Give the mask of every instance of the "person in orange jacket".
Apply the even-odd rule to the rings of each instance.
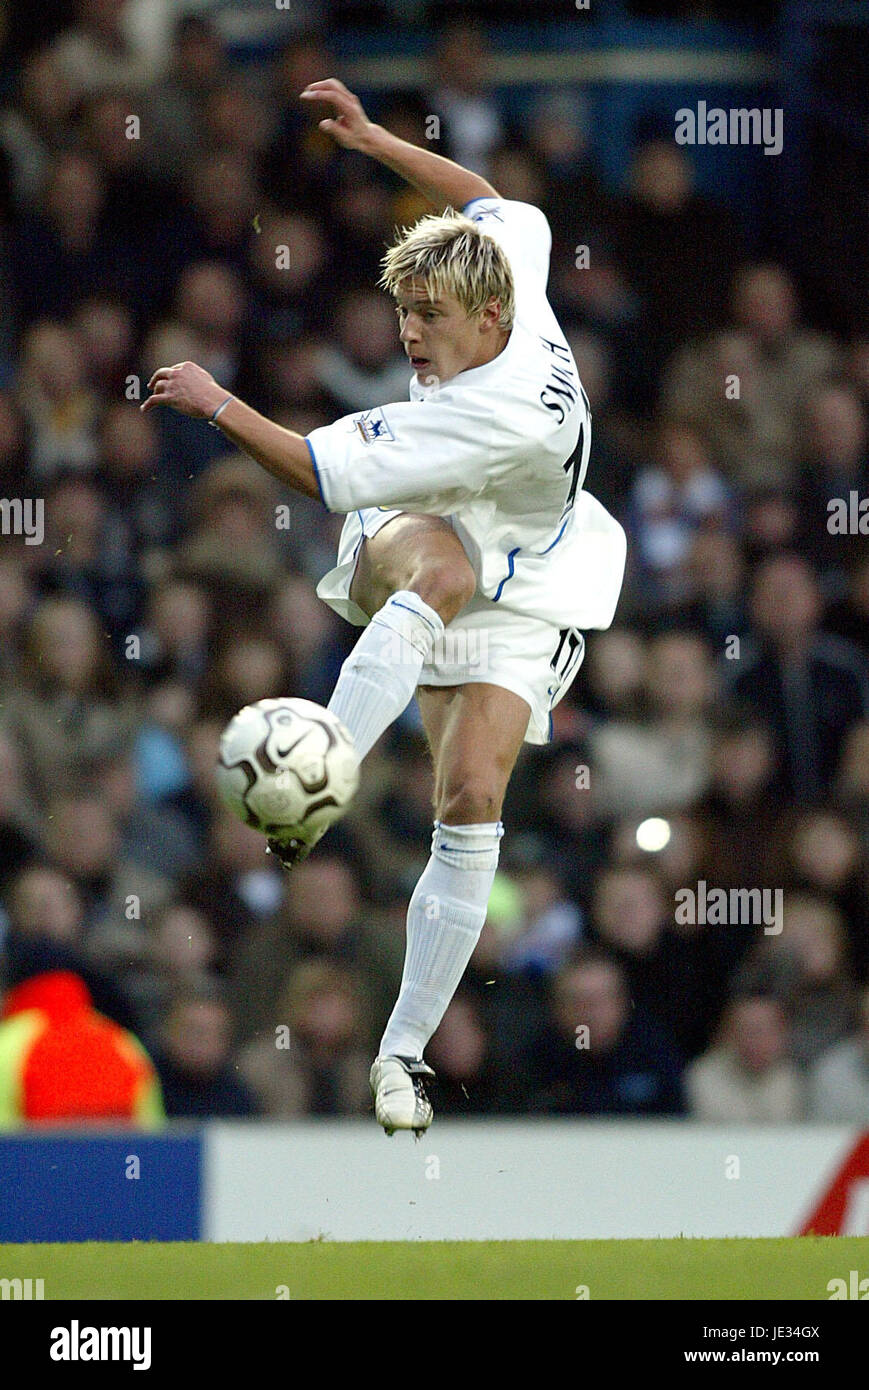
[[[7,992],[0,1014],[0,1131],[39,1125],[111,1123],[142,1129],[158,1129],[165,1121],[161,1089],[153,1064],[136,1037],[96,1011],[84,981],[73,972],[57,971],[31,977]]]

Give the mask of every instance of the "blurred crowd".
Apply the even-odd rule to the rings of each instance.
[[[389,300],[374,287],[384,246],[428,205],[387,171],[333,145],[296,98],[307,82],[339,70],[321,39],[293,40],[266,65],[234,64],[207,15],[181,18],[162,69],[152,71],[124,31],[122,0],[81,0],[74,23],[28,54],[0,113],[0,496],[44,500],[44,536],[13,536],[7,507],[0,553],[0,968],[8,1029],[27,1007],[26,981],[52,975],[52,1027],[67,1027],[72,997],[147,1050],[168,1116],[362,1115],[370,1108],[366,1073],[401,979],[406,899],[428,855],[433,776],[413,709],[373,750],[352,813],[289,878],[267,860],[262,840],[216,803],[213,772],[220,729],[244,702],[289,693],[326,703],[354,633],[315,598],[314,585],[331,563],[342,519],[285,492],[204,424],[138,408],[155,367],[191,358],[268,416],[303,433],[357,409],[406,397],[408,375]],[[806,320],[798,278],[766,247],[745,247],[734,212],[696,193],[690,153],[663,137],[640,140],[622,190],[606,187],[590,154],[582,93],[544,89],[517,130],[486,84],[486,33],[460,24],[433,40],[431,89],[368,102],[370,114],[399,134],[485,173],[504,196],[541,205],[554,233],[549,295],[574,351],[595,419],[588,487],[625,523],[630,539],[626,589],[612,630],[589,636],[586,665],[556,715],[552,745],[524,751],[507,800],[502,859],[480,948],[426,1056],[438,1073],[437,1114],[690,1115],[709,1120],[866,1122],[869,1117],[869,554],[857,504],[867,497],[868,340],[856,321],[821,331]],[[676,893],[712,887],[782,890],[780,931],[756,922],[679,922]],[[851,503],[851,531],[829,527],[831,498]],[[641,827],[665,822],[653,849]]]

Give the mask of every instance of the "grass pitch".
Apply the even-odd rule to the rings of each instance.
[[[869,1276],[869,1238],[804,1237],[775,1239],[686,1239],[561,1241],[333,1243],[107,1243],[0,1245],[0,1278],[44,1278],[46,1299],[217,1300],[367,1300],[570,1300],[795,1299],[828,1300],[828,1281],[847,1277],[852,1269]]]

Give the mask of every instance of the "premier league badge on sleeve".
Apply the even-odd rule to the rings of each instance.
[[[394,440],[394,436],[385,418],[382,409],[374,408],[363,413],[355,418],[355,425],[365,443],[370,444],[376,441],[389,440]]]

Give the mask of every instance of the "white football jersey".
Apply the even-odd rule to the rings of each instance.
[[[309,433],[308,441],[323,501],[333,513],[376,508],[448,516],[473,565],[481,594],[504,608],[563,627],[604,628],[611,624],[622,583],[627,545],[622,528],[583,487],[591,441],[591,414],[574,359],[546,297],[551,235],[545,215],[531,205],[485,197],[469,204],[463,211],[501,244],[510,262],[517,297],[514,326],[504,350],[488,364],[464,371],[433,391],[411,378],[409,400],[350,415]]]

